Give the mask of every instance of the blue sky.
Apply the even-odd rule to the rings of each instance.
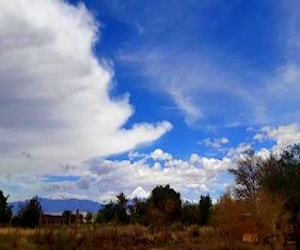
[[[0,65],[0,137],[1,187],[14,200],[27,198],[36,194],[52,198],[81,198],[102,201],[109,200],[121,191],[130,196],[136,189],[143,195],[148,194],[155,185],[169,184],[182,193],[183,198],[196,201],[202,193],[210,193],[215,200],[233,182],[227,171],[244,151],[252,147],[261,155],[266,156],[272,151],[300,141],[300,81],[300,23],[299,4],[296,0],[212,1],[174,1],[107,0],[93,1],[33,0],[0,2]]]
[[[287,49],[290,32],[287,27],[293,15],[298,15],[291,10],[295,2],[267,1],[174,1],[168,2],[152,1],[87,1],[86,6],[93,11],[100,22],[102,36],[96,50],[99,55],[113,61],[115,72],[115,84],[111,95],[120,95],[127,91],[130,95],[130,101],[135,108],[135,112],[125,126],[129,126],[138,121],[153,121],[166,119],[174,125],[172,132],[164,137],[160,143],[161,147],[181,157],[187,157],[194,151],[201,153],[208,149],[199,143],[200,139],[225,137],[230,139],[229,145],[236,146],[241,142],[251,142],[253,135],[246,129],[251,126],[258,128],[268,125],[276,126],[299,121],[299,99],[292,103],[280,98],[280,106],[274,102],[279,101],[264,92],[277,70],[287,64]],[[173,94],[173,88],[178,88],[180,97]],[[286,117],[288,112],[297,113],[291,117]],[[271,100],[261,101],[265,97]],[[194,111],[189,111],[189,107]]]

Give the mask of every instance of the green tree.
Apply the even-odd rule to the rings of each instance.
[[[144,201],[137,198],[134,198],[133,200],[133,204],[129,206],[130,212],[130,218],[131,222],[140,224],[145,225],[149,224],[148,223],[147,210],[147,203]]]
[[[162,220],[166,230],[169,223],[181,220],[181,202],[180,193],[177,192],[168,185],[164,186],[158,186],[153,189],[150,196],[148,200],[148,204],[149,214],[151,218],[152,224],[155,220],[157,221]]]
[[[19,214],[20,222],[22,227],[24,227],[35,228],[38,224],[39,226],[40,217],[42,213],[42,210],[38,197],[36,196],[30,199],[30,200],[25,206],[20,209]]]
[[[123,192],[118,195],[117,196],[117,201],[115,205],[116,209],[116,217],[117,221],[123,224],[123,225],[129,222],[129,218],[130,218],[128,214],[127,213],[127,203],[128,201],[124,193]]]
[[[91,212],[87,212],[85,216],[85,219],[86,223],[90,224],[93,223],[93,214]]]
[[[211,197],[207,194],[206,196],[201,195],[199,203],[199,221],[200,225],[208,225],[208,224],[210,220],[211,211],[212,207],[212,201]]]
[[[112,201],[105,205],[104,206],[104,207],[100,209],[99,210],[96,218],[96,222],[99,223],[106,223],[110,222],[114,219],[116,214],[116,210],[115,203],[112,202]]]
[[[128,223],[130,219],[129,214],[127,214],[127,208],[128,210],[127,203],[128,201],[124,193],[121,193],[115,197],[117,198],[116,202],[112,202],[112,201],[104,206],[104,207],[100,209],[97,215],[96,221],[99,223],[106,223],[114,221],[118,223],[120,223],[124,224]]]
[[[75,221],[75,216],[73,215],[71,210],[64,210],[62,214],[62,215],[64,219],[64,223],[67,225],[69,225]]]
[[[7,200],[9,196],[5,196],[2,190],[0,190],[0,224],[5,224],[9,222],[12,215],[11,207],[9,206],[8,205]]]
[[[199,213],[198,206],[197,204],[193,204],[187,201],[183,203],[182,208],[181,217],[181,221],[183,225],[187,225],[198,224],[199,220]]]

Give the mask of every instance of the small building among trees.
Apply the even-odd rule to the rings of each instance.
[[[44,226],[57,226],[65,224],[65,217],[61,215],[57,215],[43,214],[41,220],[41,224]]]

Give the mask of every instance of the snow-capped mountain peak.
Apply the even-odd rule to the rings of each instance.
[[[145,191],[142,187],[141,188],[140,186],[136,188],[129,196],[130,199],[132,199],[136,197],[136,198],[143,199],[148,197],[149,195],[149,193]]]

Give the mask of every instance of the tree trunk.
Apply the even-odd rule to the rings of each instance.
[[[296,240],[295,238],[296,244],[296,250],[300,250],[300,236],[299,227],[297,224],[295,228],[295,232]]]
[[[295,218],[294,217],[295,229],[295,238],[296,246],[296,250],[300,250],[300,237],[299,226],[300,222],[299,219],[300,219],[298,214],[299,212],[298,203],[296,203],[295,206],[294,214]]]

